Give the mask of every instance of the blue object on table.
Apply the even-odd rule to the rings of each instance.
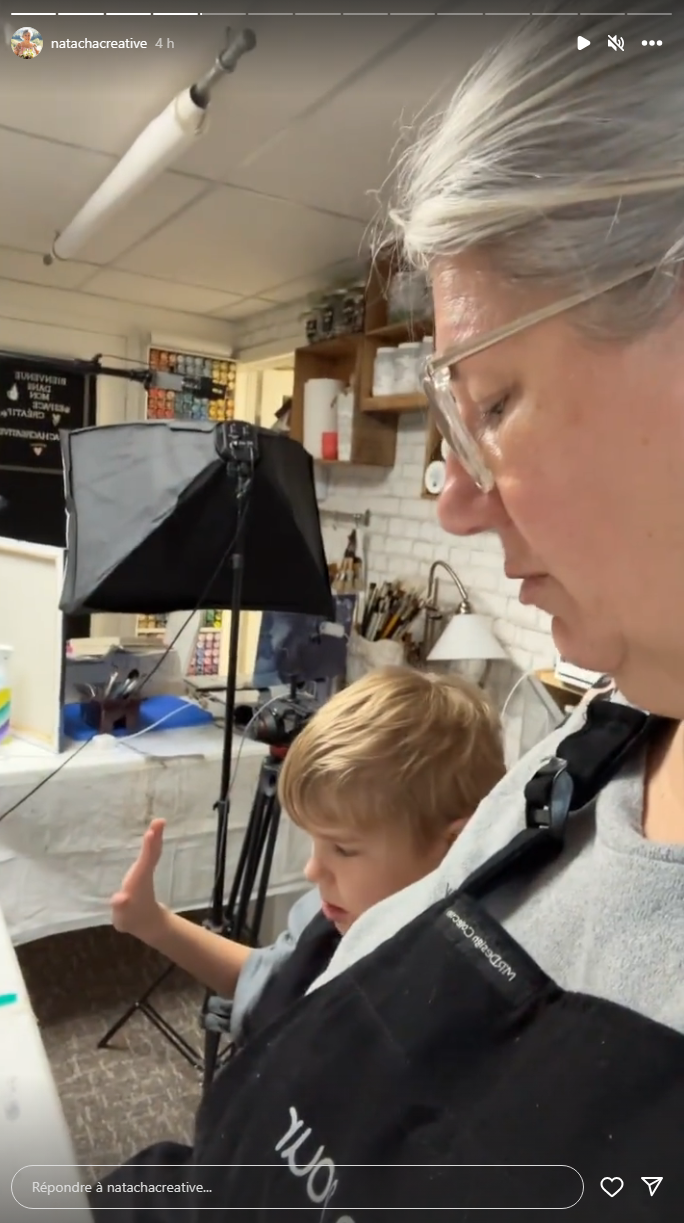
[[[149,730],[154,726],[154,730],[188,728],[213,722],[211,713],[176,696],[159,695],[143,701],[140,707],[139,725],[134,733],[138,734],[143,730]],[[63,711],[63,735],[73,740],[80,741],[94,738],[99,732],[85,722],[82,716],[80,703],[65,705]],[[125,738],[132,733],[123,727],[112,732],[115,737]]]

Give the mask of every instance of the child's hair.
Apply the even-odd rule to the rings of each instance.
[[[290,747],[281,770],[278,793],[283,808],[294,822],[312,832],[316,827],[362,831],[394,825],[407,827],[418,841],[428,841],[456,820],[468,818],[505,773],[501,723],[482,690],[460,678],[427,673],[407,667],[389,667],[373,671],[331,698],[313,717]]]

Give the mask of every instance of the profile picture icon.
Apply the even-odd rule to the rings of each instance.
[[[41,35],[34,27],[23,27],[15,32],[11,39],[11,48],[13,52],[17,57],[25,59],[32,59],[38,56],[42,50],[43,42]]]

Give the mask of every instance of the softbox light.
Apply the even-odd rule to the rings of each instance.
[[[220,438],[228,426],[209,422],[154,421],[119,424],[72,431],[61,436],[68,518],[66,566],[61,608],[65,612],[162,613],[193,608],[231,608],[233,601],[234,570],[230,561],[231,542],[236,537],[239,517],[235,483],[220,452]],[[284,435],[251,427],[257,455],[251,479],[240,546],[243,559],[239,607],[246,610],[302,612],[334,620],[334,606],[322,540],[311,458],[301,445]]]

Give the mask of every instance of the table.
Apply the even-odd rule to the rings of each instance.
[[[109,899],[139,851],[140,839],[153,816],[167,820],[162,858],[156,876],[159,899],[177,912],[208,907],[214,881],[216,816],[213,806],[219,794],[223,732],[213,723],[191,728],[151,731],[125,744],[102,735],[59,756],[17,740],[0,747],[0,815],[64,762],[64,767],[13,813],[0,822],[0,901],[11,940],[16,945],[57,933],[110,923]],[[263,758],[268,750],[264,745],[235,736],[233,754],[234,777],[229,824],[226,875],[227,889],[234,873]],[[297,827],[282,818],[268,893],[270,897],[300,895],[309,841]]]
[[[73,1186],[82,1180],[50,1068],[8,931],[0,910],[0,1217],[4,1223],[24,1223],[27,1218],[51,1223],[66,1217],[65,1206],[73,1209],[69,1216],[85,1223],[92,1223],[84,1192],[51,1194],[32,1192],[33,1182]],[[57,1215],[52,1208],[56,1204],[63,1208]]]
[[[554,670],[541,670],[536,673],[538,678],[550,694],[556,701],[561,709],[578,705],[589,690],[573,686],[556,676]]]

